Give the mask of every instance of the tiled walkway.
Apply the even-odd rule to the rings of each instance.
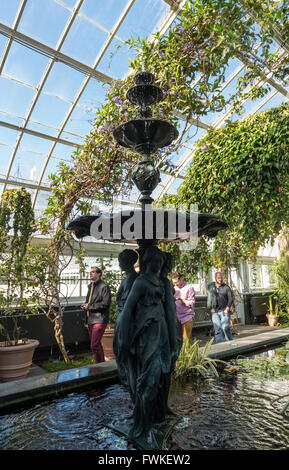
[[[115,360],[104,363],[82,367],[54,373],[49,373],[37,366],[33,364],[29,374],[26,378],[19,380],[4,383],[0,383],[0,412],[4,412],[9,408],[18,406],[55,396],[58,393],[63,392],[74,391],[89,385],[117,378],[117,370]],[[243,355],[252,351],[266,348],[271,345],[273,346],[289,339],[289,328],[271,328],[267,326],[246,325],[237,327],[238,334],[233,336],[233,340],[229,342],[211,345],[209,356],[220,359],[227,359],[241,354]],[[204,346],[210,339],[204,332],[193,329],[193,337],[200,340],[200,346]]]

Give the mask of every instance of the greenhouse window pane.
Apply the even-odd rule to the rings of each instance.
[[[84,137],[78,135],[74,133],[64,131],[64,132],[61,133],[60,138],[69,142],[73,142],[75,144],[79,145],[83,145],[84,141]]]
[[[68,10],[52,0],[28,0],[19,24],[18,30],[23,33],[43,43],[55,48],[58,42],[62,32],[70,15]]]
[[[191,159],[185,166],[181,172],[180,171],[180,176],[184,176],[185,177],[189,167],[190,167],[191,161]],[[193,158],[193,154],[191,157]]]
[[[139,191],[135,185],[131,188],[131,190],[126,193],[127,194],[121,193],[118,198],[121,202],[121,200],[126,201],[130,201],[135,202],[140,194]],[[126,210],[126,206],[124,206],[123,209]]]
[[[143,39],[151,34],[156,30],[158,26],[163,20],[170,10],[169,5],[162,0],[148,0],[145,2],[142,0],[136,0],[117,33],[117,36],[124,40],[126,40],[132,36],[135,38],[139,36]]]
[[[254,112],[254,109],[256,109],[257,105],[261,103],[264,99],[264,97],[260,98],[256,99],[258,100],[253,101],[250,99],[245,102],[243,107],[244,111],[244,112],[241,116],[242,119],[246,117],[253,112]],[[268,93],[270,93],[273,89],[270,85]]]
[[[128,2],[128,0],[106,0],[104,3],[103,0],[86,0],[80,9],[80,13],[95,21],[97,23],[109,30],[111,30],[121,14]]]
[[[134,59],[136,55],[136,51],[135,51],[123,43],[119,49],[115,48],[121,41],[114,38],[104,55],[97,69],[102,72],[111,76],[114,78],[118,78],[123,79],[126,75],[130,64],[130,60]]]
[[[31,120],[39,122],[53,127],[58,129],[63,121],[70,107],[68,103],[58,98],[41,93],[38,99],[34,109],[31,116]]]
[[[51,93],[63,99],[73,101],[74,97],[81,86],[85,77],[83,74],[64,64],[57,62],[53,66],[46,81],[44,86],[43,91]]]
[[[184,135],[183,140],[183,142],[186,147],[193,148],[197,141],[201,139],[207,132],[207,130],[196,126],[192,125]]]
[[[31,130],[48,135],[53,137],[57,137],[56,136],[58,132],[58,129],[57,129],[52,126],[45,126],[45,125],[38,122],[32,121],[34,120],[29,120],[27,125],[27,129]]]
[[[51,195],[51,193],[47,191],[42,191],[42,190],[38,192],[38,193],[35,204],[35,214],[36,212],[37,216],[40,216],[46,208],[47,206],[48,200]]]
[[[8,79],[0,77],[0,110],[22,117],[26,115],[33,98],[35,94],[35,90],[19,84]]]
[[[53,173],[54,174],[58,172],[59,170],[59,166],[61,163],[70,164],[62,160],[52,157],[51,156],[48,163],[44,174],[42,179],[42,183],[46,184],[50,184],[50,182],[49,175]]]
[[[10,114],[3,112],[0,111],[0,121],[14,125],[22,127],[24,122],[24,118],[21,119],[21,118],[12,114]]]
[[[72,113],[69,119],[67,124],[64,128],[64,132],[70,132],[77,135],[85,137],[89,133],[91,129],[91,123],[95,117],[95,113],[88,110],[89,109],[84,109],[77,106]]]
[[[161,174],[161,181],[157,187],[153,192],[151,196],[156,200],[157,200],[161,192],[169,180],[170,180],[171,176],[169,175]]]
[[[29,151],[36,152],[40,154],[46,155],[51,147],[53,143],[52,141],[38,137],[28,134],[24,134],[21,139],[19,148],[24,151],[29,152]]]
[[[7,42],[7,38],[4,36],[0,35],[0,56],[2,56],[3,52]]]
[[[175,178],[172,183],[168,188],[166,191],[166,194],[177,194],[178,191],[180,186],[183,183],[183,179],[179,178]]]
[[[24,179],[34,181],[38,181],[45,161],[45,156],[41,155],[37,155],[30,152],[26,152],[24,151],[18,150],[13,163],[10,174],[11,177]]]
[[[4,144],[4,145],[12,147],[15,145],[19,132],[14,130],[10,129],[0,126],[0,143]]]
[[[41,78],[48,63],[49,59],[40,54],[34,52],[30,49],[15,42],[13,42],[9,51],[9,53],[4,66],[3,73],[25,83],[26,83],[35,87],[37,86]]]
[[[108,86],[107,84],[104,84],[94,79],[90,79],[83,92],[79,100],[78,101],[78,105],[82,107],[87,108],[95,112],[103,103],[105,99]]]
[[[62,2],[64,5],[68,5],[66,6],[70,8],[74,8],[74,7],[76,4],[78,0],[61,0],[61,4]]]
[[[53,151],[52,156],[59,159],[63,159],[69,161],[70,161],[72,153],[73,153],[75,149],[73,147],[63,144],[57,143]]]
[[[10,27],[12,27],[20,4],[20,0],[1,0],[0,17],[0,22]]]
[[[108,33],[98,28],[84,19],[77,17],[74,22],[67,36],[61,49],[61,52],[70,56],[88,65],[92,66],[95,62],[96,58],[108,36]]]
[[[260,108],[258,112],[260,112],[264,111],[268,109],[279,107],[282,103],[288,103],[288,99],[283,95],[280,93],[278,93],[273,97],[265,104]]]
[[[13,149],[10,147],[4,145],[0,145],[0,173],[2,177],[6,175],[11,157],[11,156]]]

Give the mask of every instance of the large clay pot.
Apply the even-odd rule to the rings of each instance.
[[[31,339],[23,343],[13,346],[5,346],[5,342],[0,342],[0,381],[5,382],[20,379],[26,377],[29,372],[30,367],[32,363],[33,354],[36,348],[39,344],[38,340]]]
[[[105,331],[102,338],[102,344],[104,352],[105,360],[106,361],[112,360],[116,358],[115,357],[113,350],[113,348],[114,328],[112,328],[108,326]]]
[[[269,326],[272,327],[276,326],[276,323],[277,325],[279,319],[279,315],[274,315],[266,314],[267,319],[268,323]]]

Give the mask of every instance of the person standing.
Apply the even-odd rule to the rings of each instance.
[[[219,343],[232,340],[232,334],[230,328],[230,315],[231,317],[230,308],[233,303],[233,297],[231,288],[223,282],[223,276],[221,272],[217,272],[215,275],[215,281],[208,284],[207,287],[207,306],[210,310],[212,314],[212,320],[214,329],[215,337],[215,342]]]
[[[184,279],[180,273],[174,272],[172,275],[172,282],[174,286],[175,290],[174,296],[176,304],[176,313],[182,327],[183,340],[184,342],[187,338],[191,338],[193,323],[195,315],[194,309],[195,303],[195,291],[192,285],[186,283]]]
[[[103,335],[109,320],[109,311],[111,303],[111,292],[109,286],[102,281],[102,271],[97,267],[92,267],[90,271],[90,278],[92,282],[88,286],[88,290],[85,303],[80,307],[87,312],[88,329],[90,340],[91,349],[96,363],[104,362],[104,353],[101,341]]]

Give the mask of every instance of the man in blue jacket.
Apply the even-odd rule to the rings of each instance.
[[[233,303],[233,297],[231,288],[223,282],[223,276],[221,272],[217,272],[215,275],[215,281],[207,285],[207,306],[210,310],[212,314],[212,320],[214,328],[215,336],[215,342],[219,343],[232,340],[232,334],[230,328],[230,315],[231,317],[230,308]]]

